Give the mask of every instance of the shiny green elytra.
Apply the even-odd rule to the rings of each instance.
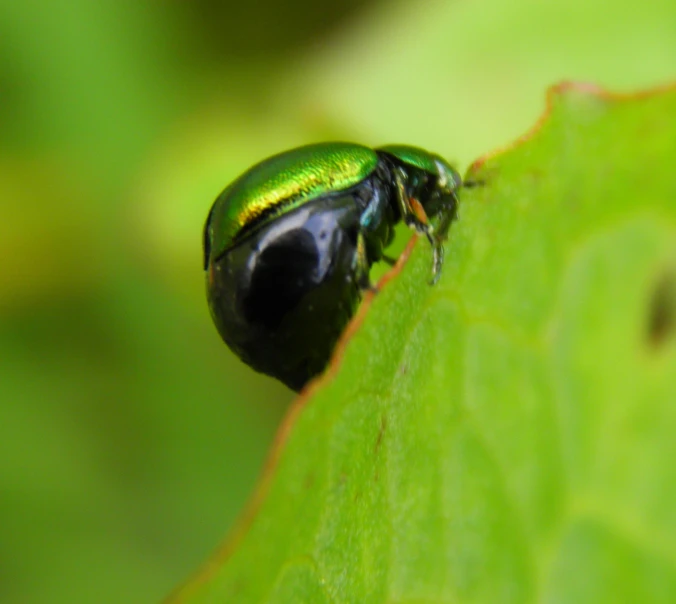
[[[325,368],[337,340],[358,305],[364,291],[370,287],[369,272],[373,263],[385,259],[384,250],[393,240],[395,225],[401,220],[426,236],[434,249],[433,282],[439,278],[443,260],[443,241],[456,212],[458,191],[463,184],[458,173],[439,156],[409,145],[392,145],[373,149],[358,144],[334,142],[304,146],[273,156],[248,169],[219,195],[209,212],[204,231],[204,266],[207,273],[207,293],[211,315],[224,341],[245,362],[258,371],[274,376],[296,391]]]

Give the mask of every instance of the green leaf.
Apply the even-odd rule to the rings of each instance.
[[[326,376],[299,398],[283,425],[260,487],[235,533],[202,573],[175,595],[175,602],[513,602],[538,600],[558,602],[676,601],[676,278],[676,89],[620,99],[586,87],[567,85],[552,91],[547,118],[514,148],[476,163],[469,176],[485,184],[463,192],[459,222],[452,226],[441,283],[429,287],[431,253],[423,239],[363,307],[345,337]]]

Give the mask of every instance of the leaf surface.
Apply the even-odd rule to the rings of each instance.
[[[441,282],[429,287],[431,252],[421,239],[359,311],[324,378],[309,387],[288,414],[258,490],[238,528],[206,568],[174,595],[175,602],[377,602],[418,603],[551,601],[556,602],[676,601],[676,298],[676,88],[621,99],[584,86],[562,85],[550,92],[548,113],[536,128],[513,147],[475,163],[468,176],[485,184],[463,191],[459,219],[451,229]]]

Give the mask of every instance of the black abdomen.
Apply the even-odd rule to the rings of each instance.
[[[223,339],[243,360],[259,371],[275,376],[297,391],[312,377],[323,370],[339,336],[352,315],[361,297],[360,286],[354,279],[360,211],[351,195],[346,195],[343,202],[340,197],[314,201],[278,218],[240,243],[214,262],[210,270],[209,303],[213,318]]]

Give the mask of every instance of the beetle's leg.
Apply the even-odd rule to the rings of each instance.
[[[435,232],[437,237],[442,240],[446,240],[451,223],[455,220],[457,214],[457,210],[459,202],[456,192],[452,192],[447,197],[447,202],[442,205],[443,211],[438,213],[440,217]]]
[[[371,282],[369,277],[370,269],[367,252],[366,243],[363,233],[359,232],[357,239],[357,246],[354,261],[354,273],[356,277],[356,282],[361,291],[371,291],[377,294],[378,290]]]
[[[423,207],[417,200],[409,198],[406,194],[404,183],[404,176],[399,169],[395,169],[394,176],[397,189],[397,199],[402,218],[406,225],[413,228],[419,233],[425,235],[432,247],[433,255],[433,276],[430,284],[436,284],[440,276],[443,263],[444,251],[441,238],[436,235],[434,228],[428,220],[427,216]]]
[[[457,194],[454,192],[449,195],[449,203],[444,205],[444,211],[438,213],[439,219],[436,227],[431,235],[433,239],[433,249],[434,253],[433,260],[433,276],[430,283],[433,285],[437,283],[440,277],[444,259],[445,250],[442,243],[447,239],[448,232],[452,223],[456,217],[458,202]]]
[[[390,266],[394,266],[396,264],[397,260],[397,259],[392,257],[388,255],[383,254],[380,259],[384,262]]]
[[[428,222],[423,208],[418,204],[414,206],[411,199],[407,196],[404,181],[405,176],[400,169],[394,169],[394,177],[396,185],[397,201],[402,219],[406,225],[413,228],[419,232],[424,232],[432,229]]]

